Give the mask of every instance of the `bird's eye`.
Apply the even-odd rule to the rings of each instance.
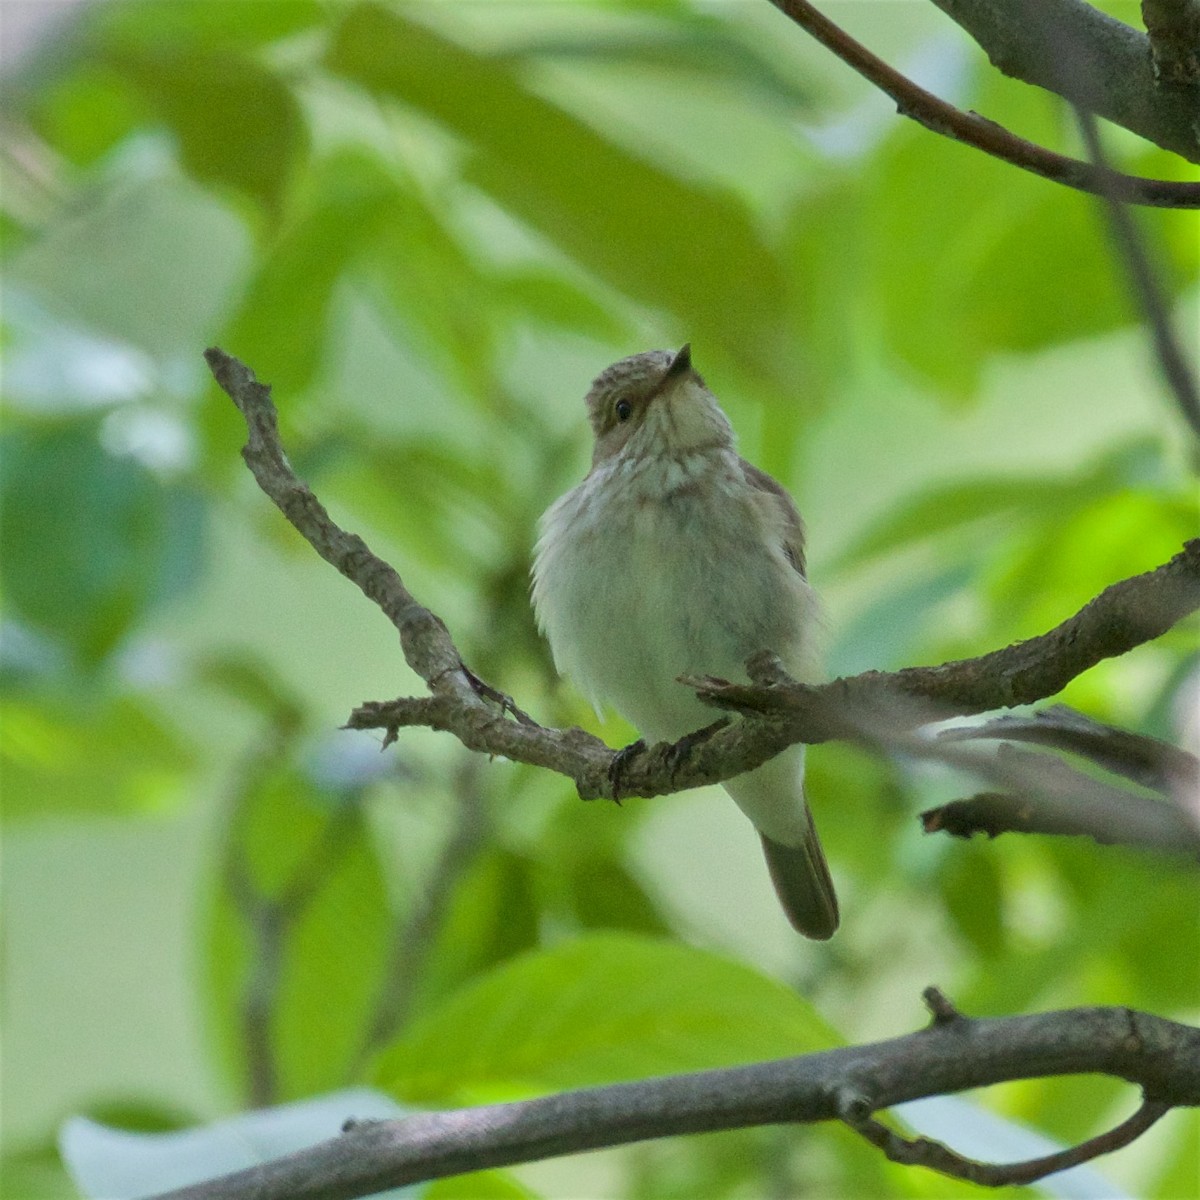
[[[626,399],[620,399],[615,406],[615,413],[619,422],[626,422],[631,416],[633,410],[631,402]]]

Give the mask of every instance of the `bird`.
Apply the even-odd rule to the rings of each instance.
[[[549,643],[555,665],[598,708],[611,705],[649,741],[677,741],[711,723],[711,711],[679,677],[705,675],[746,682],[746,661],[762,650],[775,653],[791,675],[803,680],[820,677],[815,635],[820,625],[819,604],[806,578],[804,525],[786,488],[738,455],[732,424],[692,363],[690,343],[675,352],[654,349],[623,358],[598,374],[584,398],[594,439],[591,468],[581,483],[554,502],[542,516],[532,569],[532,600],[538,627]],[[821,941],[832,936],[840,921],[835,888],[804,791],[805,746],[799,744],[722,785],[759,832],[770,875],[786,918],[799,933]]]

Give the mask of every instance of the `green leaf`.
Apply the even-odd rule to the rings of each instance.
[[[537,944],[539,916],[533,862],[501,847],[489,847],[477,856],[457,888],[437,934],[426,968],[416,990],[418,1012],[439,1003],[469,980]]]
[[[537,1092],[738,1064],[829,1048],[839,1039],[805,1000],[774,980],[730,959],[674,943],[620,935],[596,935],[518,957],[471,985],[422,1020],[383,1054],[374,1071],[376,1082],[404,1100],[442,1102],[497,1093]]]
[[[238,0],[237,4],[214,4],[209,0],[173,0],[167,4],[121,4],[105,6],[97,21],[105,36],[122,42],[151,43],[190,41],[198,44],[255,46],[297,33],[321,21],[324,9],[318,0]]]
[[[426,1186],[422,1193],[423,1200],[537,1200],[537,1194],[526,1187],[512,1175],[499,1171],[485,1171],[453,1176],[434,1181]]]
[[[943,861],[939,882],[946,909],[955,926],[976,952],[985,959],[992,959],[1003,950],[1005,939],[1005,896],[994,846],[972,844],[956,845]]]
[[[678,313],[697,338],[716,344],[760,377],[785,345],[779,319],[783,284],[777,263],[737,201],[716,191],[689,185],[620,146],[523,85],[515,68],[447,39],[374,3],[359,3],[349,9],[330,47],[326,65],[347,79],[402,102],[442,124],[476,152],[466,172],[470,180],[584,266],[639,302]]]
[[[1019,476],[1010,478],[974,479],[964,482],[933,487],[894,505],[837,557],[833,569],[842,570],[965,525],[987,520],[1011,522],[1016,512],[1044,511],[1082,499],[1078,483]]]
[[[873,248],[872,267],[888,346],[897,357],[950,396],[961,399],[973,393],[987,360],[998,352],[1027,352],[1133,324],[1137,316],[1122,269],[1116,264],[1102,210],[1095,198],[1054,184],[921,129],[908,128],[889,139],[869,169],[876,183],[874,213],[864,229]],[[1036,89],[1012,89],[990,73],[974,103],[980,110],[1048,146],[1060,140],[1056,124]],[[1178,222],[1195,223],[1191,213],[1139,214],[1164,262],[1163,280],[1173,294],[1197,274],[1195,231],[1180,239]]]
[[[575,34],[561,33],[528,36],[506,47],[505,58],[553,58],[568,61],[596,61],[624,67],[650,67],[672,72],[700,76],[710,87],[715,78],[728,81],[785,106],[790,119],[814,105],[813,89],[799,82],[794,74],[781,71],[777,62],[741,35],[738,26],[714,14],[680,9],[665,20],[618,31],[588,29]]]
[[[497,280],[498,302],[509,305],[516,312],[546,324],[600,340],[618,343],[628,335],[628,328],[611,309],[600,303],[586,290],[561,274],[538,268],[512,269]]]
[[[311,182],[311,198],[305,212],[281,234],[264,255],[241,305],[218,340],[246,361],[253,363],[257,376],[286,395],[305,389],[321,361],[327,339],[329,310],[334,288],[359,250],[370,243],[379,225],[387,219],[396,199],[396,185],[372,157],[347,150],[319,164]],[[217,406],[223,424],[227,418],[228,400],[222,397]]]
[[[1092,466],[1073,476],[1059,479],[1036,476],[985,477],[928,488],[890,508],[837,558],[833,569],[844,569],[948,531],[980,521],[1003,519],[1010,527],[1018,521],[1047,519],[1058,525],[1086,505],[1118,489],[1162,482],[1164,471],[1161,446],[1150,440],[1136,439],[1105,452]]]
[[[62,816],[67,813],[99,813],[161,811],[168,799],[178,797],[188,770],[194,766],[194,756],[169,728],[158,721],[144,705],[129,698],[115,698],[96,706],[67,700],[6,700],[0,703],[0,720],[5,732],[0,758],[4,783],[4,820],[32,817]]]
[[[211,905],[208,923],[208,977],[211,1022],[234,1078],[245,1086],[248,1058],[246,1037],[248,1005],[261,1002],[268,1014],[263,1039],[277,1079],[274,1102],[302,1097],[343,1085],[359,1051],[377,995],[393,932],[383,875],[369,831],[357,804],[322,793],[295,772],[276,769],[239,799],[244,809],[231,828],[228,854],[244,865],[246,886],[234,897],[224,873]],[[277,955],[262,940],[263,930],[275,926],[280,931]],[[268,906],[284,903],[282,914]]]
[[[79,1192],[63,1165],[56,1145],[51,1141],[32,1147],[6,1152],[0,1159],[0,1177],[4,1179],[5,1195],[22,1200],[79,1200]]]
[[[176,136],[183,165],[201,184],[225,186],[244,194],[274,217],[278,216],[290,181],[307,148],[307,131],[299,104],[283,80],[253,57],[225,49],[209,49],[180,41],[114,44],[108,53],[108,61],[136,85]]]
[[[199,495],[164,484],[139,463],[105,453],[97,440],[94,422],[90,419],[14,430],[0,440],[0,499],[5,515],[0,534],[6,598],[30,624],[65,641],[85,664],[94,664],[104,658],[148,611],[181,593],[195,582],[201,565],[201,534],[205,511]]]

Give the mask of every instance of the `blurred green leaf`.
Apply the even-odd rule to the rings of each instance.
[[[1005,937],[1005,893],[996,857],[989,845],[978,845],[973,842],[963,845],[956,844],[943,862],[939,882],[948,915],[959,932],[983,959],[993,958],[1003,949]]]
[[[264,662],[249,658],[244,651],[216,649],[197,663],[196,672],[198,680],[244,702],[261,715],[281,720],[287,728],[293,731],[303,722],[305,708],[302,698]]]
[[[38,97],[31,119],[38,132],[74,163],[84,165],[93,163],[130,133],[145,116],[145,102],[115,68],[87,61],[62,78],[54,87]]]
[[[458,135],[477,151],[466,177],[601,278],[641,302],[677,312],[695,331],[694,337],[717,344],[756,375],[768,374],[782,345],[778,320],[782,287],[779,267],[734,199],[684,183],[629,152],[524,86],[514,68],[441,37],[426,27],[373,3],[359,3],[349,8],[328,54],[328,66],[346,79],[410,105]]]
[[[114,457],[101,449],[93,420],[12,429],[0,439],[0,498],[5,516],[0,532],[6,598],[29,623],[65,641],[87,666],[102,661],[147,612],[189,588],[198,578],[202,560],[201,534],[206,511],[198,494],[160,482],[150,471],[131,459]]]
[[[469,1173],[436,1180],[427,1185],[422,1192],[423,1200],[537,1200],[538,1193],[531,1190],[510,1174],[498,1171]]]
[[[236,5],[214,4],[209,0],[173,0],[167,4],[117,3],[105,5],[96,19],[105,36],[127,43],[155,44],[165,41],[193,41],[201,45],[228,45],[255,46],[297,33],[319,22],[324,14],[320,0],[239,0]]]
[[[362,247],[369,244],[397,198],[394,182],[372,157],[359,152],[345,150],[316,165],[309,184],[305,211],[272,242],[263,255],[242,302],[218,340],[221,345],[253,365],[258,377],[274,386],[282,396],[300,392],[309,384],[326,351],[329,309],[335,286]],[[227,417],[228,399],[222,395],[218,404],[222,425]]]
[[[229,187],[246,196],[273,217],[278,217],[291,180],[307,149],[307,132],[300,106],[283,80],[253,57],[225,49],[206,49],[192,43],[151,42],[112,44],[107,60],[137,86],[176,136],[183,165],[200,183]]]
[[[168,801],[179,796],[196,759],[191,746],[157,718],[144,703],[123,696],[92,703],[68,700],[10,698],[0,702],[0,719],[5,733],[0,759],[4,784],[4,820],[86,813],[160,812]]]
[[[1161,1171],[1147,1194],[1153,1200],[1176,1200],[1187,1195],[1194,1188],[1195,1180],[1200,1177],[1200,1114],[1193,1109],[1180,1109],[1172,1113],[1175,1134],[1173,1151],[1163,1156],[1159,1164]]]
[[[1120,488],[1160,481],[1162,474],[1162,447],[1154,442],[1139,440],[1113,448],[1088,469],[1069,477],[1056,479],[1040,475],[1015,476],[1007,478],[977,478],[945,485],[934,485],[889,510],[838,556],[834,569],[843,569],[974,522],[1003,519],[1009,525],[1037,520],[1059,522],[1081,507]]]
[[[6,1152],[0,1159],[0,1175],[3,1179],[6,1196],[21,1200],[78,1200],[79,1192],[63,1166],[56,1146],[52,1142],[38,1147]]]
[[[545,269],[527,268],[509,270],[496,280],[497,302],[510,304],[514,311],[545,323],[600,340],[618,343],[630,335],[627,327],[606,306],[599,302],[580,284]]]
[[[532,951],[500,966],[424,1018],[380,1056],[374,1079],[401,1099],[438,1102],[500,1092],[542,1091],[741,1063],[828,1048],[839,1039],[805,1000],[775,981],[732,960],[670,942],[615,935],[593,935],[548,950]],[[467,1044],[460,1035],[465,1028],[473,1032]]]
[[[416,1011],[422,1012],[444,1001],[445,997],[482,973],[538,944],[540,911],[532,862],[504,848],[490,847],[478,855],[459,883],[431,948],[424,975],[417,988]]]
[[[268,997],[264,1041],[277,1077],[275,1102],[307,1096],[343,1085],[358,1054],[377,995],[393,931],[382,870],[359,806],[319,792],[296,772],[267,764],[267,774],[239,798],[244,810],[234,822],[226,854],[245,871],[245,886],[231,891],[228,872],[221,876],[210,906],[207,937],[210,1022],[234,1078],[245,1087],[248,1058],[245,1037],[252,1006]],[[280,940],[277,956],[260,939],[278,929]]]
[[[1095,198],[1044,181],[1000,161],[910,127],[886,141],[871,172],[876,187],[872,228],[874,275],[889,349],[948,396],[961,399],[974,393],[984,362],[997,351],[1029,351],[1131,324],[1138,318],[1121,267],[1114,263],[1103,214]],[[993,116],[1001,110],[992,93],[1003,99],[1004,115],[1028,137],[1053,145],[1059,134],[1037,89],[1014,91],[985,70],[978,107]],[[1154,214],[1152,236],[1156,257],[1163,258],[1165,284],[1172,295],[1197,276],[1198,258],[1194,233],[1183,240],[1177,225],[1195,223],[1183,212]]]

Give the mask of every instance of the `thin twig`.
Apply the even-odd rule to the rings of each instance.
[[[1151,262],[1143,239],[1121,196],[1105,186],[1099,193],[1105,204],[1113,243],[1126,271],[1139,308],[1150,330],[1156,361],[1175,401],[1195,434],[1200,438],[1200,387],[1176,336],[1162,287]],[[1090,111],[1077,107],[1076,115],[1090,158],[1107,180],[1108,171],[1096,119]]]
[[[923,1166],[949,1176],[984,1186],[998,1187],[1029,1184],[1053,1174],[1081,1164],[1130,1144],[1170,1110],[1170,1105],[1146,1100],[1132,1116],[1114,1128],[1083,1143],[1042,1157],[1009,1164],[990,1164],[967,1158],[939,1142],[922,1137],[907,1140],[871,1116],[860,1120],[848,1119],[846,1123],[883,1152],[889,1160],[905,1165]]]
[[[1022,138],[976,113],[963,111],[920,87],[859,43],[805,0],[770,0],[774,6],[897,103],[898,111],[934,132],[947,136],[1051,181],[1092,194],[1112,193],[1131,203],[1168,208],[1200,208],[1200,184],[1143,178],[1107,170],[1057,153]]]
[[[960,741],[986,739],[1022,741],[1076,754],[1122,777],[1173,798],[1187,788],[1200,791],[1200,760],[1188,751],[1160,739],[1106,725],[1063,705],[1054,705],[1027,716],[1000,716],[981,724],[958,726],[940,731],[939,739]]]
[[[287,936],[292,932],[339,861],[361,814],[353,798],[345,798],[337,811],[328,818],[303,857],[273,896],[264,892],[255,879],[244,852],[241,832],[249,817],[249,811],[266,778],[283,757],[295,731],[293,718],[286,714],[275,721],[265,737],[248,753],[235,790],[222,867],[222,881],[233,907],[247,927],[252,945],[240,1008],[240,1023],[247,1070],[247,1101],[251,1107],[264,1107],[278,1101],[278,1075],[272,1029],[281,984]]]

